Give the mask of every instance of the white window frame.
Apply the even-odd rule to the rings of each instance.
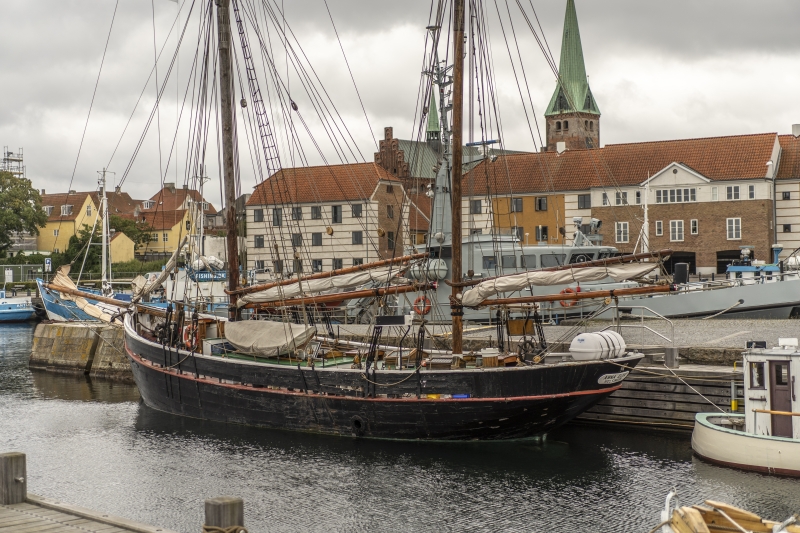
[[[54,229],[53,232],[54,237],[58,237],[59,235],[59,229]]]
[[[733,201],[740,199],[740,189],[738,185],[733,186],[726,186],[726,200]]]
[[[92,205],[90,204],[86,206],[86,215],[87,217],[91,217],[92,213]]]
[[[727,240],[741,240],[741,217],[737,217],[733,218],[726,218],[726,234]]]
[[[749,185],[748,188],[748,199],[755,199],[756,195],[755,194],[755,185]]]
[[[165,232],[164,232],[162,236],[163,240],[163,242],[169,242],[169,233]]]
[[[684,225],[683,220],[670,220],[670,242],[683,242],[685,234],[684,233]]]
[[[637,190],[636,192],[635,190],[635,201],[636,205],[641,205],[642,203],[642,191]]]
[[[609,199],[607,193],[603,192],[602,195],[602,204],[603,206],[607,206],[610,205]]]
[[[629,243],[629,222],[615,222],[615,243]]]
[[[655,222],[655,232],[656,236],[663,236],[663,221],[659,220]]]
[[[698,219],[691,219],[690,222],[690,234],[695,235],[699,234],[699,224]]]
[[[72,214],[73,206],[74,205],[62,205],[61,208],[61,216],[67,216]]]
[[[714,186],[716,187],[711,187],[711,200],[714,201],[718,201],[718,187]]]
[[[615,193],[615,205],[628,205],[627,195],[627,191],[619,191]]]

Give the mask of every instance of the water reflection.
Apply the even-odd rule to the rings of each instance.
[[[29,371],[27,367],[32,327],[0,328],[0,451],[19,450],[29,454],[29,490],[91,508],[182,531],[199,531],[204,498],[229,493],[245,498],[247,523],[251,531],[621,531],[647,531],[656,523],[666,492],[677,487],[682,503],[697,503],[712,497],[779,520],[800,509],[800,482],[706,465],[692,457],[688,434],[665,434],[575,426],[555,431],[545,442],[463,443],[430,443],[362,440],[267,430],[195,420],[157,412],[141,404],[134,386],[97,379]]]

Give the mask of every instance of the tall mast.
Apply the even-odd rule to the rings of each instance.
[[[101,288],[103,295],[108,296],[110,293],[110,273],[108,253],[109,235],[109,228],[108,211],[106,187],[106,169],[101,170],[100,187],[102,192],[100,202],[100,216],[102,220],[101,237]]]
[[[454,0],[453,7],[453,32],[454,52],[453,91],[452,179],[451,184],[452,210],[452,261],[451,280],[456,283],[460,282],[462,277],[462,197],[461,190],[463,158],[462,153],[463,142],[462,138],[463,102],[463,81],[465,26],[464,14],[465,8],[465,0]],[[463,353],[462,342],[462,328],[463,308],[460,304],[461,289],[453,285],[451,302],[453,353],[459,354]]]
[[[229,10],[229,0],[217,0],[217,11],[218,33],[222,133],[224,190],[225,198],[227,233],[227,249],[229,290],[233,291],[238,287],[239,281],[238,240],[235,209],[236,191],[234,168],[233,129],[233,80],[231,64],[231,32]],[[235,320],[239,314],[235,305],[238,298],[237,294],[231,294],[230,299],[229,319]]]

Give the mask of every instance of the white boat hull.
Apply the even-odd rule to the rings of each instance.
[[[744,431],[721,426],[714,422],[724,422],[734,419],[744,421],[744,415],[736,414],[698,413],[692,437],[692,448],[699,457],[709,462],[735,468],[772,474],[800,477],[800,440],[788,438],[749,434]]]

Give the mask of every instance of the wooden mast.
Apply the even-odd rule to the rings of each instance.
[[[231,59],[231,31],[229,11],[230,0],[216,0],[217,10],[220,86],[223,160],[222,159],[226,215],[227,233],[228,279],[229,290],[234,291],[239,287],[239,277],[238,237],[235,206],[236,200],[236,188],[234,168],[233,131],[233,81]],[[229,319],[234,320],[240,316],[236,304],[238,297],[235,293],[230,295],[230,302]]]
[[[462,155],[463,139],[462,141],[463,98],[465,19],[465,0],[453,0],[453,32],[454,52],[453,87],[453,117],[451,195],[452,225],[452,255],[451,280],[456,283],[462,282],[462,200],[461,196],[462,168],[463,159]],[[462,342],[462,331],[463,307],[460,303],[461,289],[453,285],[451,302],[453,353],[459,354],[463,353]]]

